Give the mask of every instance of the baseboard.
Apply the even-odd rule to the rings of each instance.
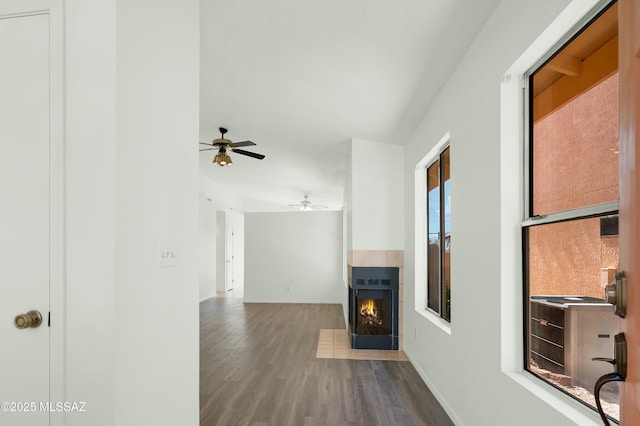
[[[200,303],[211,298],[214,298],[216,296],[215,292],[214,294],[207,296],[206,296],[198,301],[200,302]]]
[[[342,302],[338,300],[306,299],[293,299],[295,300],[287,299],[288,300],[280,299],[263,299],[261,300],[251,299],[244,297],[244,303],[262,303],[285,304],[335,304],[342,305]]]
[[[457,426],[464,426],[463,422],[459,419],[455,413],[437,389],[433,383],[431,383],[422,369],[419,365],[413,358],[410,353],[407,352],[405,346],[404,350],[406,355],[409,359],[409,361],[413,366],[427,386],[434,396],[438,402],[442,407],[450,418],[453,423]]]

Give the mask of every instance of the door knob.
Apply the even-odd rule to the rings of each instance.
[[[42,322],[42,317],[39,311],[35,310],[31,310],[25,314],[21,314],[16,316],[14,320],[15,326],[20,329],[31,328],[35,328],[39,327]]]

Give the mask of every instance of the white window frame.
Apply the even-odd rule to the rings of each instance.
[[[436,312],[427,307],[427,247],[428,243],[427,226],[427,168],[438,159],[440,155],[450,144],[450,132],[447,132],[415,166],[414,176],[415,238],[415,289],[414,310],[450,335],[451,331],[451,323],[443,318]]]

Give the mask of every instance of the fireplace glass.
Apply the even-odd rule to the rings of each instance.
[[[391,335],[391,323],[389,313],[389,298],[372,298],[356,297],[356,307],[358,307],[355,331],[357,335]]]

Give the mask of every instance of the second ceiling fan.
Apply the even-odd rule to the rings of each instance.
[[[319,210],[326,209],[329,207],[315,204],[312,204],[310,200],[308,199],[310,195],[306,194],[304,196],[304,200],[297,204],[289,204],[289,207],[298,207],[300,211],[304,211]]]
[[[199,151],[218,150],[218,152],[214,158],[213,163],[222,166],[231,165],[232,161],[227,152],[229,150],[235,153],[255,158],[261,160],[265,158],[264,155],[240,149],[237,149],[238,147],[251,146],[257,145],[251,141],[233,142],[230,140],[223,137],[228,130],[226,128],[220,127],[221,138],[215,139],[210,143],[204,143],[200,142],[200,144],[209,146],[209,148],[200,149]]]

